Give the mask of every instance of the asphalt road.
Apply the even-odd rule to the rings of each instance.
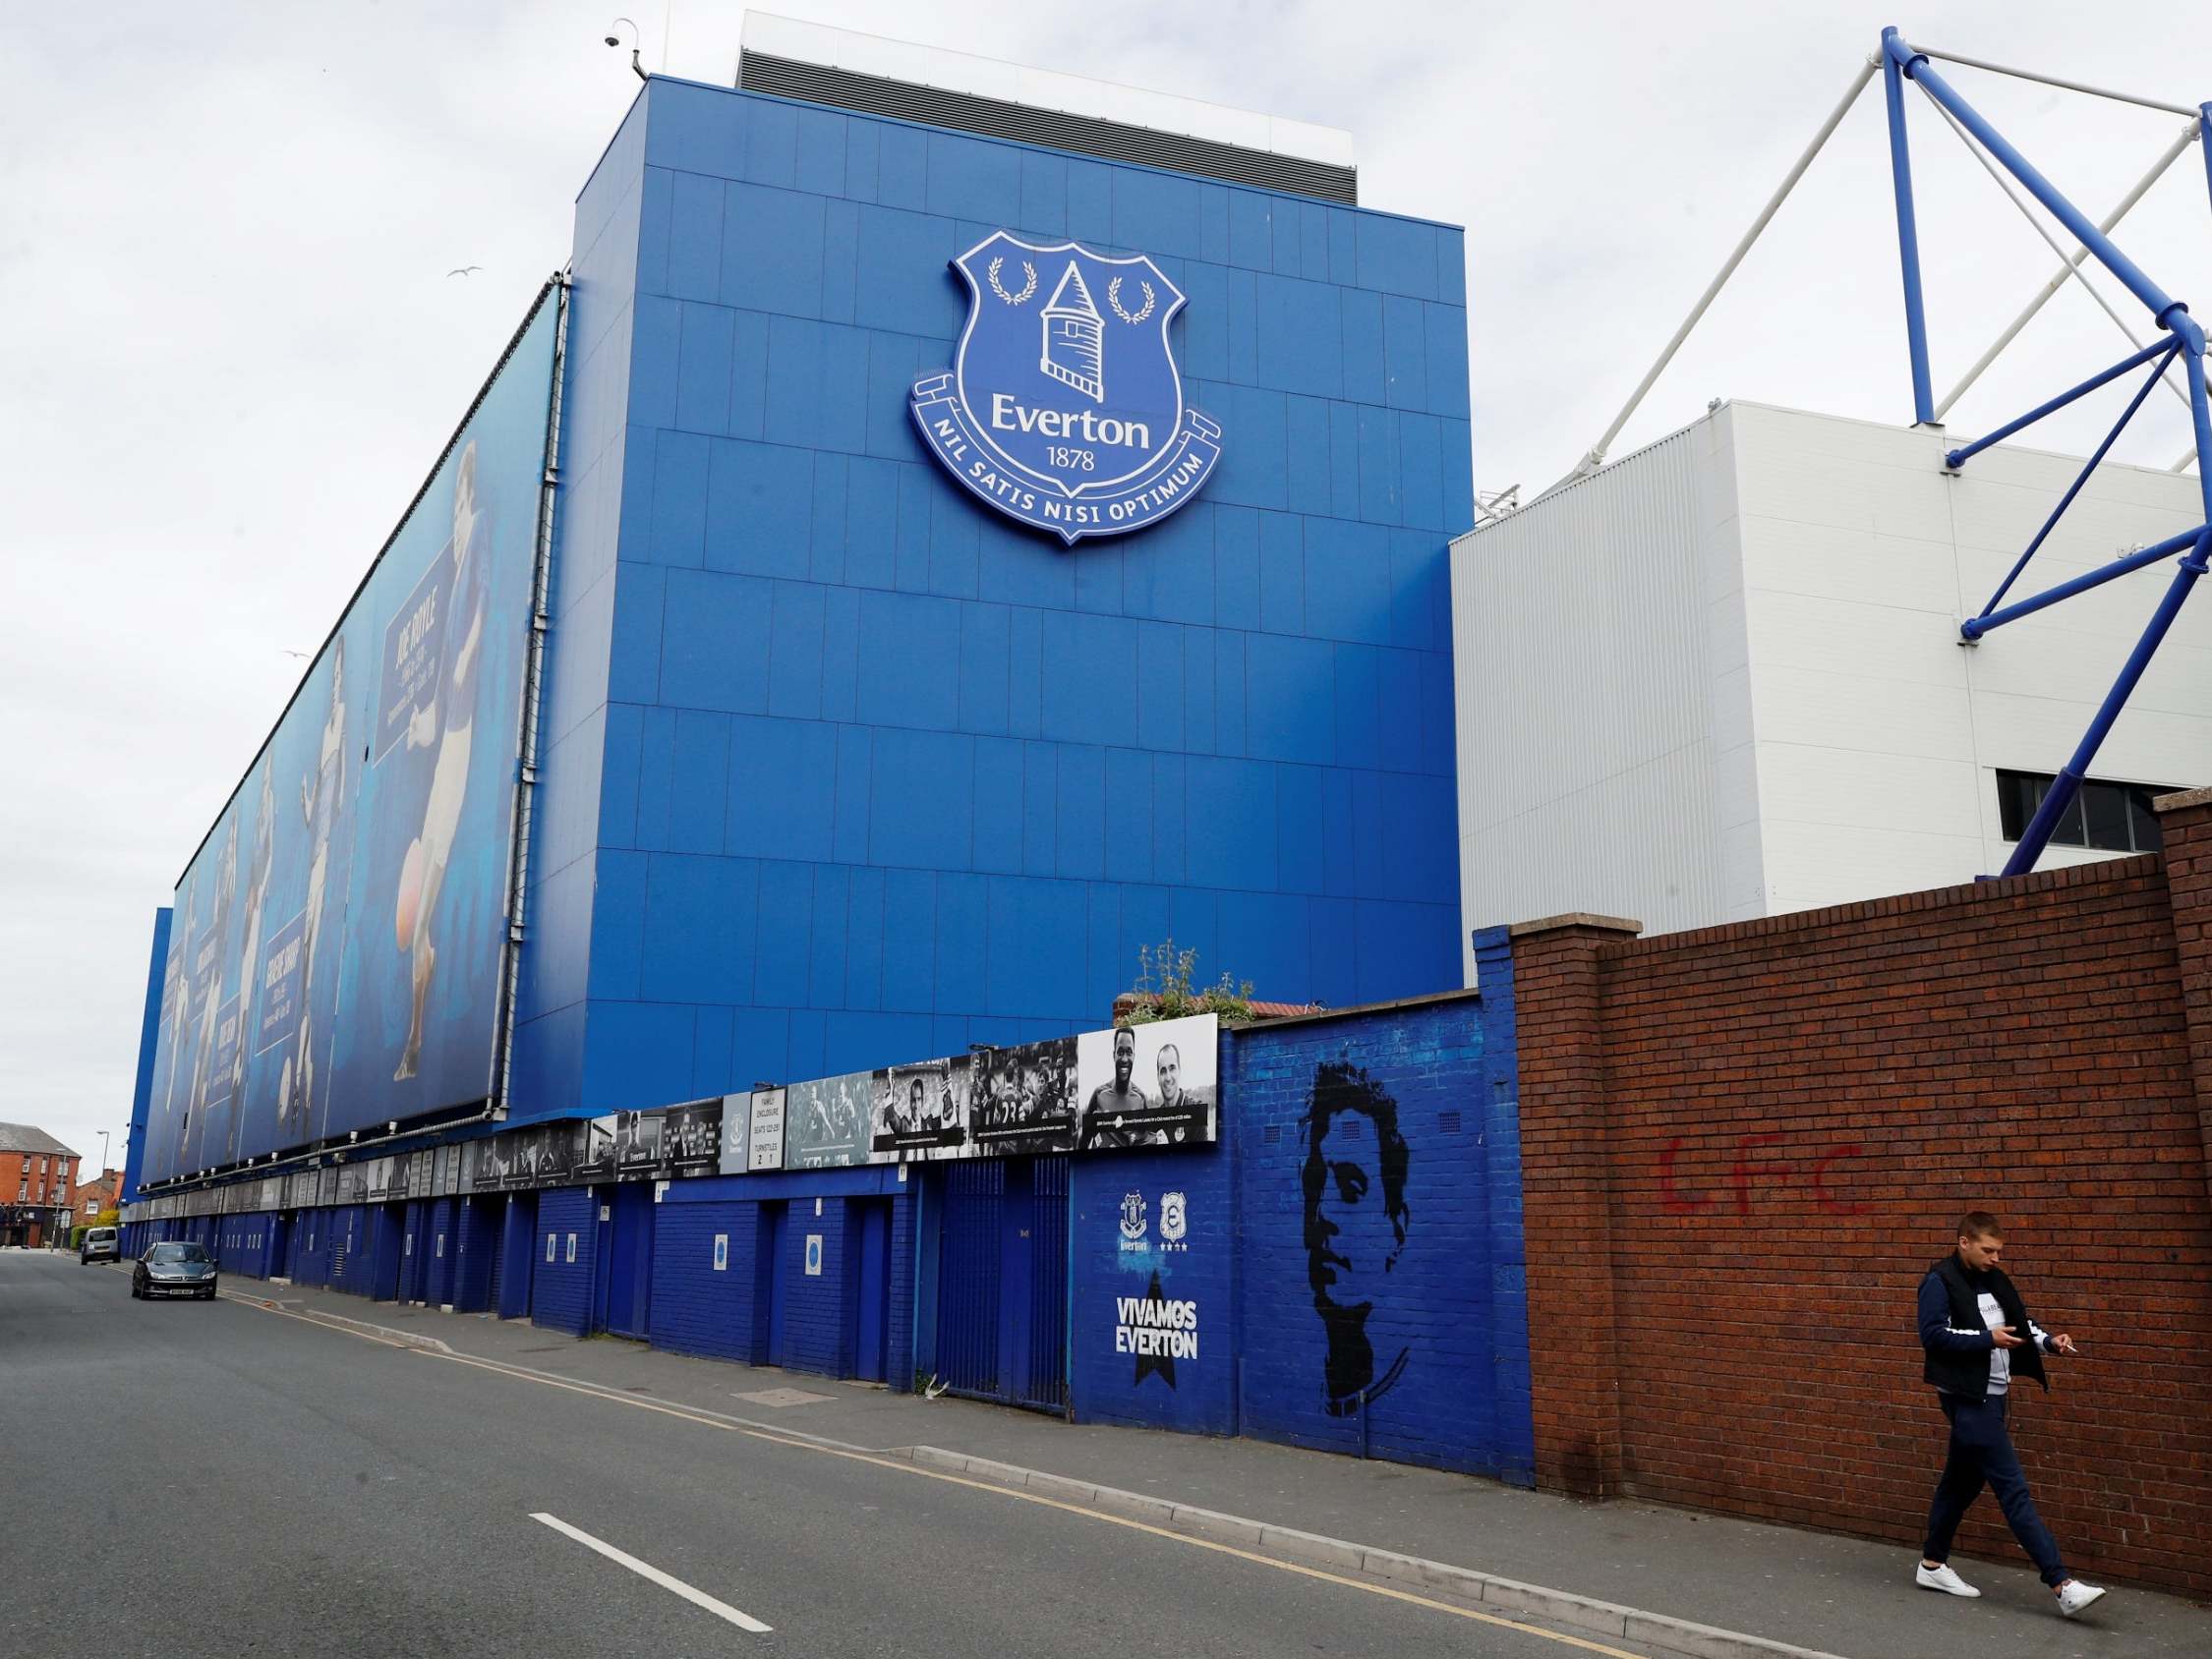
[[[125,1272],[39,1253],[0,1252],[0,1588],[13,1633],[39,1632],[31,1649],[125,1655],[625,1655],[990,1656],[994,1659],[1413,1654],[1572,1659],[1595,1649],[1586,1637],[1480,1623],[1459,1613],[874,1459],[712,1422],[659,1402],[609,1398],[377,1342],[233,1301],[133,1302]],[[657,1581],[538,1517],[547,1515],[666,1576]],[[701,1595],[770,1630],[759,1632],[696,1603]]]

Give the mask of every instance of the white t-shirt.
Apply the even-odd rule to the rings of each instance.
[[[2008,1350],[2001,1346],[1992,1346],[1988,1398],[1995,1399],[2008,1393],[2010,1366]],[[1985,1290],[1977,1293],[1978,1307],[1988,1329],[1993,1333],[2007,1322],[1997,1297]],[[2025,1340],[2034,1344],[2039,1349],[2047,1345],[2047,1334],[2031,1320]]]
[[[1988,1392],[1988,1397],[1994,1399],[2008,1393],[2009,1380],[2009,1353],[2005,1347],[1997,1346],[1992,1348]],[[2007,1322],[1997,1297],[1986,1290],[1978,1293],[1978,1307],[1986,1325],[1993,1333]]]

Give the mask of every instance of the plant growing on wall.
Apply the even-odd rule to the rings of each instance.
[[[1253,1018],[1251,1002],[1253,987],[1250,981],[1234,982],[1225,970],[1218,982],[1198,990],[1193,985],[1198,952],[1193,948],[1178,949],[1171,936],[1157,947],[1139,945],[1139,972],[1134,989],[1142,1001],[1127,1015],[1129,1023],[1145,1023],[1212,1012],[1231,1023],[1250,1022]]]

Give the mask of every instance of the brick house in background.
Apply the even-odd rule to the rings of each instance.
[[[40,1129],[28,1125],[0,1122],[0,1245],[42,1245],[70,1201],[80,1156]]]
[[[121,1171],[109,1170],[92,1179],[76,1184],[69,1190],[69,1205],[74,1225],[88,1225],[98,1216],[106,1212],[119,1209],[122,1178]]]

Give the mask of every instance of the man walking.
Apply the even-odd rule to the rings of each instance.
[[[1947,1463],[1933,1499],[1917,1584],[1963,1598],[1981,1595],[1946,1564],[1955,1530],[1986,1482],[1993,1489],[2014,1534],[2056,1595],[2060,1612],[2070,1619],[2101,1599],[2107,1591],[2072,1577],[2064,1568],[2057,1544],[2038,1515],[2006,1423],[2009,1386],[2014,1371],[2048,1387],[2041,1355],[2078,1353],[2070,1335],[2050,1336],[2031,1320],[2015,1287],[1999,1267],[2004,1239],[1995,1216],[1976,1210],[1960,1220],[1954,1253],[1932,1266],[1918,1288],[1918,1326],[1925,1353],[1924,1380],[1934,1386],[1951,1430]]]

